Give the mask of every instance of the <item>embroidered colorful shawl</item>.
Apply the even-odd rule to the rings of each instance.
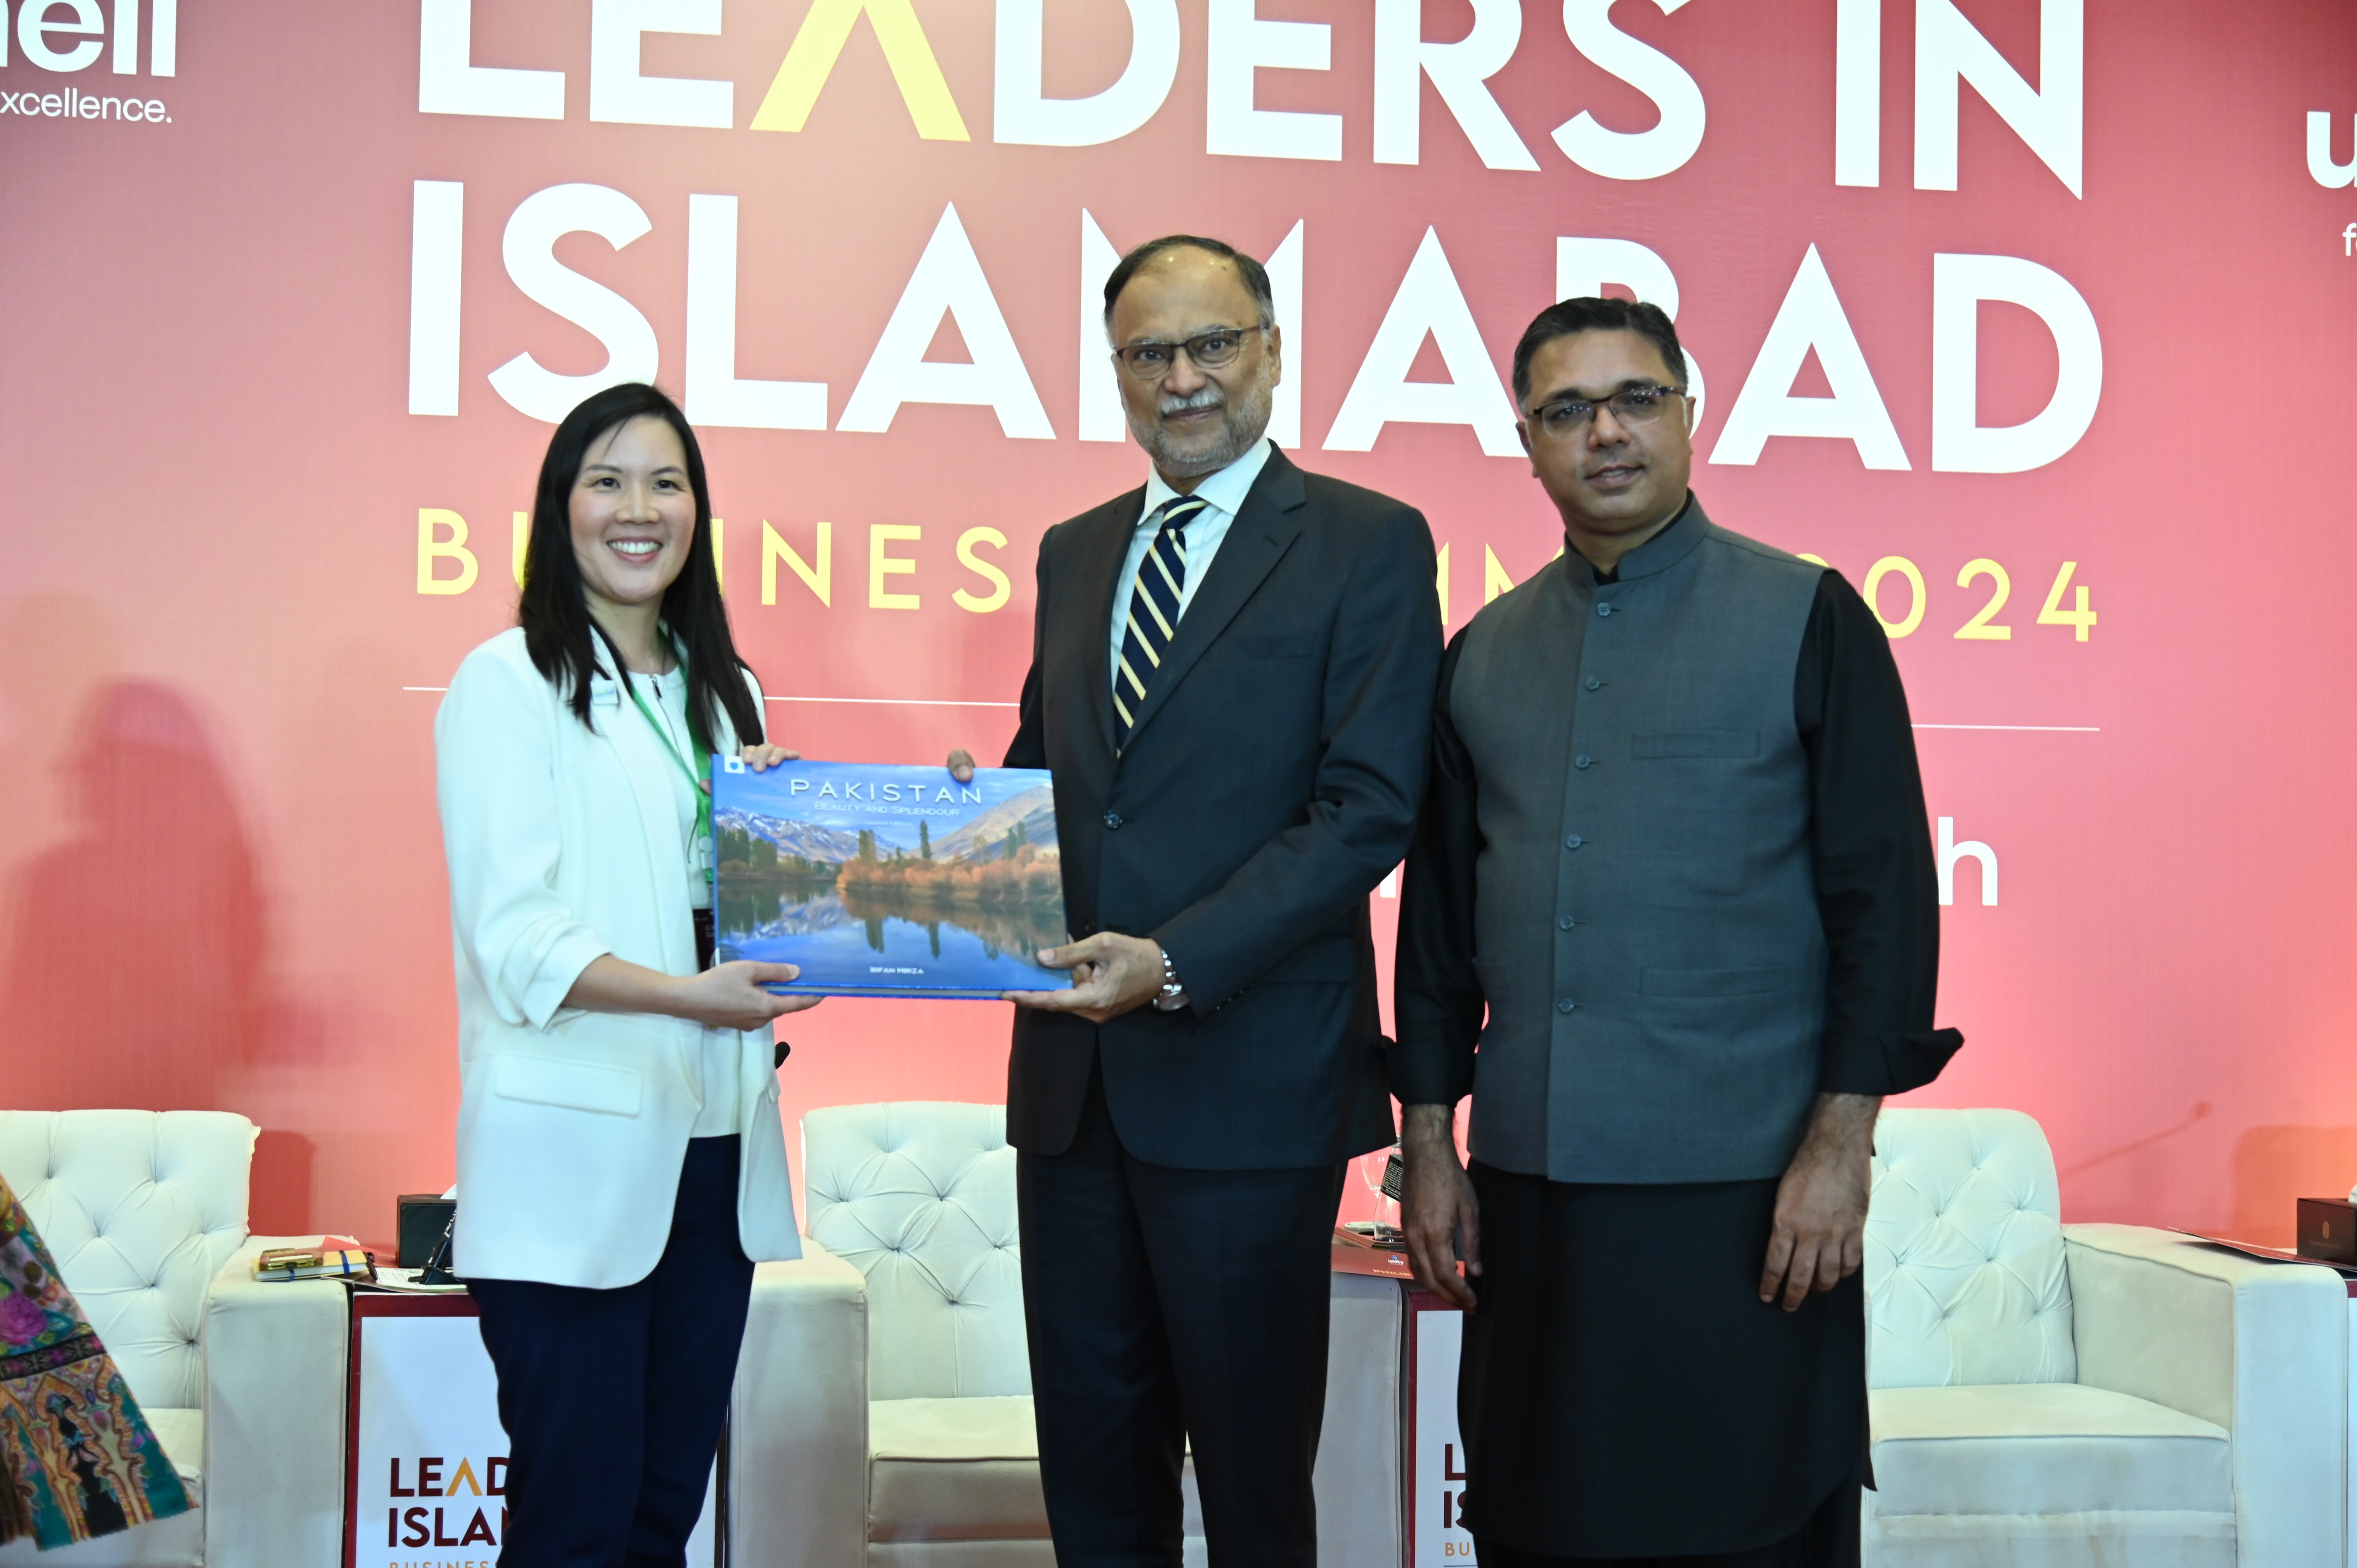
[[[0,1543],[28,1535],[42,1551],[125,1530],[135,1525],[187,1511],[194,1505],[184,1486],[5,1179],[0,1179]]]

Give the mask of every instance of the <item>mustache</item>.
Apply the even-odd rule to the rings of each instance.
[[[1181,397],[1165,396],[1159,400],[1157,406],[1159,413],[1166,415],[1200,409],[1224,406],[1226,400],[1224,394],[1215,386],[1207,385],[1194,393]]]

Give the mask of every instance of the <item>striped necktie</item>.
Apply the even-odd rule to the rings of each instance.
[[[1199,498],[1181,497],[1162,507],[1157,532],[1136,574],[1125,626],[1120,665],[1114,682],[1117,750],[1125,750],[1138,713],[1177,631],[1188,569],[1184,529],[1208,504]]]

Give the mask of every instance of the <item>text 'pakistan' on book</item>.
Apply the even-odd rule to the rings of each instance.
[[[1067,988],[1070,972],[1040,968],[1036,953],[1067,942],[1052,787],[1046,770],[983,768],[962,785],[942,768],[796,761],[756,774],[737,758],[718,757],[713,768],[717,959],[787,962],[801,968],[797,982],[769,988],[779,993],[995,998],[1006,991]]]

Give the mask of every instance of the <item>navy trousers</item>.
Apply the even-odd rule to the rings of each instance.
[[[740,1140],[730,1136],[690,1140],[666,1248],[650,1276],[628,1287],[597,1290],[524,1281],[470,1280],[483,1339],[497,1373],[499,1410],[511,1448],[502,1568],[679,1568],[701,1509],[726,1409],[748,1313],[753,1269],[739,1242],[737,1210]]]
[[[1218,1171],[1155,1166],[1123,1148],[1095,1074],[1073,1144],[1060,1155],[1017,1155],[1024,1289],[1043,1490],[1060,1568],[1179,1568],[1182,1547],[1181,1461],[1189,1440],[1211,1558],[1223,1568],[1314,1568],[1318,1552],[1312,1476],[1324,1410],[1330,1300],[1330,1239],[1346,1167]]]

